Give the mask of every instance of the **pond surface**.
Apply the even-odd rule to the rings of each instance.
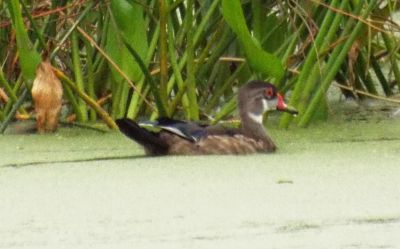
[[[343,124],[319,125],[310,129],[292,129],[285,131],[272,128],[271,133],[280,148],[278,153],[268,155],[143,158],[140,148],[116,132],[106,133],[65,128],[55,135],[8,135],[0,137],[1,152],[0,157],[0,248],[72,248],[76,249],[85,248],[252,248],[400,248],[400,123],[394,119],[374,122],[353,121]]]

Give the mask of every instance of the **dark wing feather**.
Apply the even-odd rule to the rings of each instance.
[[[150,125],[154,127],[162,130],[176,135],[182,138],[191,142],[197,142],[203,137],[207,136],[207,131],[205,128],[194,122],[190,122],[179,120],[177,120],[165,117],[161,117],[154,122],[146,122],[145,125]]]
[[[158,133],[148,131],[144,128],[140,127],[137,123],[130,119],[124,118],[122,119],[117,119],[116,122],[121,132],[141,145],[145,147],[146,151],[150,154],[155,155],[160,155],[165,154],[168,150],[169,146],[166,142],[159,138]]]

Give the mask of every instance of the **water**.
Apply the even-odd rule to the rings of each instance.
[[[142,152],[137,146],[117,133],[101,134],[94,132],[63,129],[56,136],[12,135],[0,137],[1,152],[0,157],[0,248],[12,249],[16,248],[43,249],[66,248],[144,248],[165,249],[194,248],[305,248],[349,249],[360,248],[400,248],[400,192],[399,183],[400,127],[396,120],[388,121],[377,120],[368,122],[359,121],[342,124],[333,123],[308,129],[270,130],[280,149],[277,153],[269,155],[142,158],[137,156]]]
[[[354,158],[333,158],[332,162],[313,161],[311,155],[292,155],[291,163],[280,163],[284,155],[244,157],[207,157],[147,159],[132,159],[66,163],[16,168],[10,167],[0,169],[0,248],[191,248],[400,248],[400,191],[399,187],[400,169],[396,161],[381,168],[363,164],[357,152]],[[380,159],[367,156],[371,163],[379,163]]]

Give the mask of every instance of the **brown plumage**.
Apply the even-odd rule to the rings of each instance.
[[[275,152],[276,146],[270,137],[268,136],[262,123],[262,117],[265,112],[274,110],[285,111],[295,114],[298,112],[287,107],[280,95],[272,84],[261,81],[253,81],[240,88],[238,99],[238,105],[242,126],[237,129],[227,128],[220,126],[203,126],[196,123],[163,118],[151,125],[162,130],[158,132],[152,132],[142,127],[131,119],[121,119],[115,120],[122,133],[142,145],[145,149],[147,155],[197,155],[220,154],[241,154],[262,153]]]
[[[48,132],[52,132],[56,130],[58,126],[58,122],[60,110],[61,110],[62,102],[63,89],[60,81],[55,74],[49,61],[45,60],[40,63],[37,68],[36,73],[36,77],[33,83],[32,90],[32,97],[34,102],[36,114],[36,119],[37,131],[40,133]]]
[[[275,151],[276,147],[272,141],[265,143],[263,141],[247,137],[242,134],[228,135],[208,135],[199,141],[194,143],[170,133],[163,133],[160,134],[160,138],[167,142],[169,146],[168,154],[175,155],[196,155],[219,154],[248,154],[262,152],[271,152]]]

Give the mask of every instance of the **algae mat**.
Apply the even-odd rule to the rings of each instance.
[[[272,135],[280,147],[278,153],[270,155],[143,158],[141,149],[116,132],[106,133],[65,128],[55,135],[9,135],[0,137],[1,152],[0,157],[0,248],[219,248],[400,248],[400,159],[400,125],[395,121],[388,120],[373,122],[351,122],[344,124],[319,125],[311,129],[271,130]]]

